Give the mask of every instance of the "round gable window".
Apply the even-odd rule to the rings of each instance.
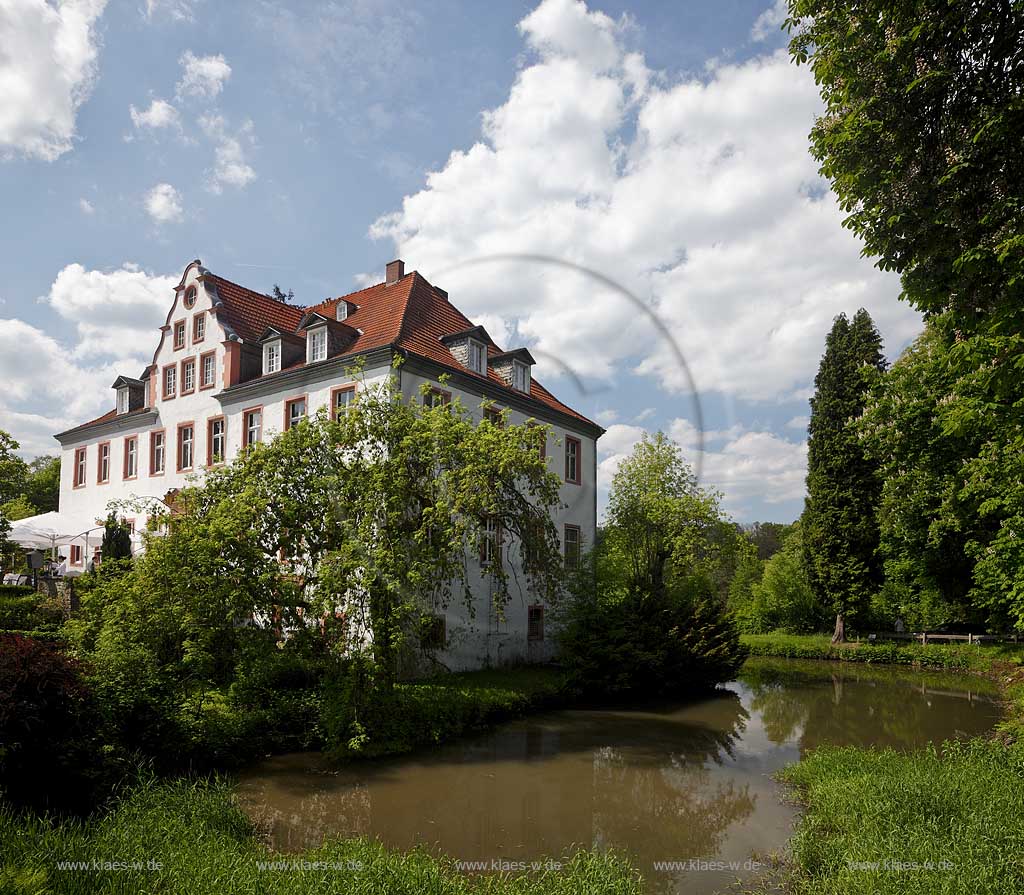
[[[184,304],[186,308],[190,309],[195,306],[197,295],[197,290],[195,286],[191,286],[186,289],[184,297]]]

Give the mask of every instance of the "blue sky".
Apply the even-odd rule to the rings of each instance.
[[[8,0],[0,11],[0,43],[18,50],[0,66],[0,270],[0,427],[16,433],[27,455],[55,451],[51,433],[107,409],[114,372],[137,373],[148,359],[174,281],[194,256],[222,275],[263,291],[278,282],[306,305],[381,278],[385,261],[398,256],[449,291],[454,302],[510,348],[524,343],[546,358],[537,374],[558,394],[607,426],[601,456],[604,481],[643,430],[666,429],[702,464],[705,482],[721,489],[735,518],[792,520],[802,507],[806,399],[832,315],[869,307],[894,357],[920,327],[915,315],[897,301],[898,282],[865,262],[806,151],[806,135],[819,104],[813,81],[785,57],[778,2],[610,3],[311,2],[295,3],[154,0],[134,2]],[[543,253],[591,268],[620,282],[655,312],[691,366],[705,412],[701,456],[692,397],[666,340],[624,299],[580,274],[523,261],[465,262],[506,253]],[[581,394],[561,365],[571,368],[585,385]]]

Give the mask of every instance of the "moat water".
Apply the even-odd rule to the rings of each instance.
[[[408,757],[334,767],[316,752],[276,756],[242,773],[236,793],[242,807],[263,826],[272,845],[286,852],[318,846],[326,836],[369,836],[399,850],[419,846],[485,867],[557,859],[579,847],[618,850],[639,866],[650,892],[710,894],[758,873],[758,863],[783,850],[797,815],[773,774],[820,744],[908,748],[986,733],[1001,717],[993,686],[980,679],[894,669],[789,660],[750,659],[737,679],[702,701],[621,708],[553,711],[503,725],[490,732]]]

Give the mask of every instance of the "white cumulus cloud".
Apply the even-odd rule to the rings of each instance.
[[[144,199],[144,207],[151,218],[157,225],[182,221],[183,213],[180,194],[174,186],[168,183],[158,183],[146,195]]]
[[[50,161],[71,150],[76,131],[76,112],[89,95],[94,82],[99,48],[95,25],[106,5],[106,0],[62,0],[53,4],[42,0],[3,0],[0,6],[0,156],[20,155]]]
[[[659,319],[690,365],[698,389],[734,399],[775,402],[807,394],[833,316],[869,309],[894,355],[921,327],[918,315],[898,300],[899,280],[860,257],[860,243],[840,225],[843,215],[807,150],[807,133],[822,105],[810,72],[792,65],[784,51],[767,53],[742,64],[714,65],[700,79],[653,72],[622,44],[623,24],[572,0],[546,0],[519,24],[530,54],[503,104],[485,113],[480,141],[452,153],[445,165],[427,176],[425,186],[373,225],[370,235],[393,242],[398,255],[446,288],[469,316],[504,315],[519,338],[537,349],[540,376],[556,377],[560,365],[543,359],[556,358],[582,376],[611,380],[624,366],[646,375],[670,393],[690,389],[671,344],[630,301],[575,270],[513,260],[460,267],[468,260],[512,253],[550,255],[607,274],[632,292]]]
[[[41,298],[60,318],[73,324],[73,337],[66,342],[20,319],[0,319],[0,404],[0,428],[12,433],[27,454],[54,453],[59,449],[51,435],[108,411],[113,405],[112,383],[119,374],[138,376],[151,360],[159,338],[159,332],[171,303],[178,277],[154,275],[131,263],[110,271],[90,270],[77,263],[67,265],[58,273],[47,294]]]
[[[133,105],[129,106],[130,115],[135,128],[160,129],[179,126],[180,121],[179,113],[171,103],[161,99],[153,99],[147,109],[139,110]]]
[[[215,165],[208,173],[208,188],[215,193],[221,193],[225,186],[244,188],[256,178],[256,171],[248,164],[245,154],[245,147],[254,144],[252,121],[248,121],[234,132],[230,131],[224,118],[219,115],[205,115],[200,118],[200,125],[205,133],[215,144]]]
[[[178,97],[193,96],[205,99],[213,99],[221,92],[232,70],[222,54],[197,57],[191,50],[188,50],[178,59],[183,70],[182,77],[177,86]]]

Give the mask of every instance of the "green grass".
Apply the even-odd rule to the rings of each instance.
[[[805,636],[774,634],[743,637],[753,656],[745,672],[800,674],[800,667],[772,669],[772,657],[915,666],[925,678],[947,671],[985,676],[1006,698],[1007,715],[996,737],[935,746],[909,753],[852,747],[820,747],[783,771],[779,778],[794,788],[803,810],[781,881],[786,890],[797,895],[949,895],[956,893],[1004,893],[1024,891],[1024,674],[1020,668],[1024,647],[1016,645],[927,645],[900,643],[830,645],[828,635]],[[858,675],[886,672],[863,664],[850,671]]]
[[[990,672],[998,663],[1020,664],[1024,655],[1024,644],[995,644],[982,646],[963,644],[921,644],[906,642],[851,642],[841,645],[831,645],[829,635],[794,635],[773,633],[762,635],[742,635],[742,643],[749,648],[751,656],[766,656],[904,665],[978,673]]]
[[[638,874],[618,856],[584,851],[562,857],[562,868],[545,868],[516,875],[463,875],[450,859],[439,859],[419,849],[403,854],[366,840],[336,840],[300,854],[278,854],[261,845],[246,817],[232,801],[225,783],[182,780],[166,783],[144,782],[128,793],[103,816],[89,821],[57,823],[46,819],[22,817],[0,808],[0,891],[8,895],[91,895],[146,892],[228,895],[235,893],[344,893],[348,895],[470,895],[477,892],[487,895],[637,895],[641,890]],[[143,863],[145,869],[58,869],[58,861]],[[287,861],[284,869],[268,869],[260,864]]]
[[[999,895],[1024,890],[1024,751],[1019,745],[1008,748],[995,740],[977,740],[909,753],[852,748],[821,747],[783,772],[781,779],[795,787],[806,810],[791,843],[793,862],[787,883],[792,893],[820,895],[932,895],[976,893]],[[901,863],[904,867],[885,866],[886,861]]]

